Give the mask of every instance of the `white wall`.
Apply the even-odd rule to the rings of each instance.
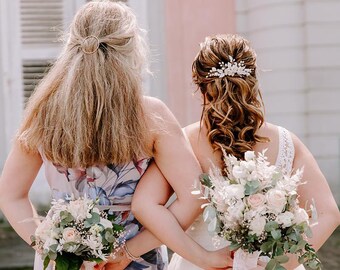
[[[1,103],[0,112],[0,123],[1,127],[0,132],[0,168],[2,168],[4,160],[8,153],[10,146],[11,140],[17,129],[21,120],[21,114],[23,107],[22,85],[21,66],[21,59],[20,52],[21,48],[20,41],[20,22],[19,15],[17,12],[19,5],[19,0],[6,0],[0,2],[0,67],[0,87],[1,85],[0,93]]]
[[[340,73],[340,1],[334,0],[237,0],[237,32],[247,37],[257,52],[259,68],[267,71],[261,71],[259,76],[264,97],[267,119],[276,124],[284,126],[294,132],[305,142],[316,158],[331,187],[334,194],[340,204],[340,103],[340,82],[338,78]]]

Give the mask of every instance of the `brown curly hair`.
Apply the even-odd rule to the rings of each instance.
[[[203,43],[201,43],[201,48],[192,65],[192,72],[193,80],[200,90],[204,99],[201,120],[206,126],[208,130],[207,134],[209,141],[215,150],[223,149],[227,153],[243,159],[246,151],[251,150],[256,143],[269,141],[268,138],[259,136],[256,134],[258,130],[264,122],[263,102],[256,74],[256,55],[253,49],[249,46],[249,42],[241,36],[235,35],[217,35],[213,37],[207,37]],[[221,78],[214,76],[209,77],[209,72],[213,67],[218,68],[220,62],[229,63],[229,55],[238,63],[244,62],[245,68],[252,69],[249,76],[242,75],[226,76]]]

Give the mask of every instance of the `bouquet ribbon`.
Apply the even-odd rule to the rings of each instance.
[[[249,253],[244,251],[240,248],[235,252],[234,257],[233,266],[233,270],[249,270],[257,267],[259,256],[261,252],[257,251],[252,253]]]

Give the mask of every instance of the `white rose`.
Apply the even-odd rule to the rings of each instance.
[[[58,243],[58,241],[52,238],[48,238],[48,240],[47,238],[43,246],[44,251],[45,250],[50,250],[50,246],[55,245],[59,244]]]
[[[237,165],[239,161],[238,160],[235,156],[229,155],[228,158],[229,162],[233,165]]]
[[[241,199],[245,196],[244,191],[245,193],[245,189],[243,185],[239,184],[234,184],[225,188],[225,191],[229,198],[232,198]]]
[[[255,158],[255,154],[254,151],[249,151],[245,152],[245,160],[248,161],[253,160]]]
[[[266,222],[266,221],[265,217],[261,216],[256,216],[250,223],[250,231],[258,236],[259,236],[263,233]]]
[[[88,212],[88,205],[84,202],[86,201],[78,200],[73,200],[75,201],[70,201],[70,202],[67,209],[76,220],[78,221],[86,219]]]
[[[266,199],[264,195],[259,193],[251,195],[247,198],[247,201],[250,207],[253,208],[258,208],[264,205],[266,201]]]
[[[45,241],[49,238],[51,238],[51,235],[54,231],[54,225],[51,219],[47,218],[41,223],[40,223],[36,230],[35,234],[41,239],[44,241]]]
[[[65,228],[63,232],[63,238],[66,243],[69,242],[77,242],[81,239],[80,238],[79,234],[77,230],[73,228],[68,228],[70,227],[66,228]]]
[[[276,221],[278,224],[282,225],[283,228],[289,227],[293,224],[294,214],[288,211],[283,213],[282,213],[277,216]]]
[[[245,178],[247,176],[246,171],[243,167],[239,166],[234,166],[232,170],[232,173],[234,177],[238,179],[241,178]]]
[[[100,222],[99,223],[104,226],[105,230],[107,228],[113,228],[113,226],[112,222],[106,219],[100,218]]]
[[[228,205],[227,205],[223,203],[216,203],[216,209],[218,212],[222,212],[223,213],[228,210]]]
[[[103,231],[103,227],[98,225],[99,224],[96,224],[92,226],[89,231],[91,234],[96,236],[97,235],[101,232]]]
[[[283,210],[287,202],[285,192],[276,189],[272,189],[267,192],[266,197],[269,210],[270,209],[275,211],[279,213]]]
[[[99,234],[98,236],[97,236],[92,235],[88,236],[85,242],[86,245],[93,251],[99,251],[101,250],[103,246],[102,245],[102,238]]]
[[[237,202],[228,208],[228,213],[230,216],[232,220],[238,220],[243,219],[243,214],[245,207],[243,201],[237,201]]]
[[[294,223],[299,224],[301,223],[309,220],[309,217],[307,213],[304,209],[300,208],[299,208],[294,211]]]

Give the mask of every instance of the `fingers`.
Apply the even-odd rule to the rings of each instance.
[[[97,270],[105,270],[105,266],[106,262],[101,262],[103,263],[100,263],[94,266],[94,269]]]

